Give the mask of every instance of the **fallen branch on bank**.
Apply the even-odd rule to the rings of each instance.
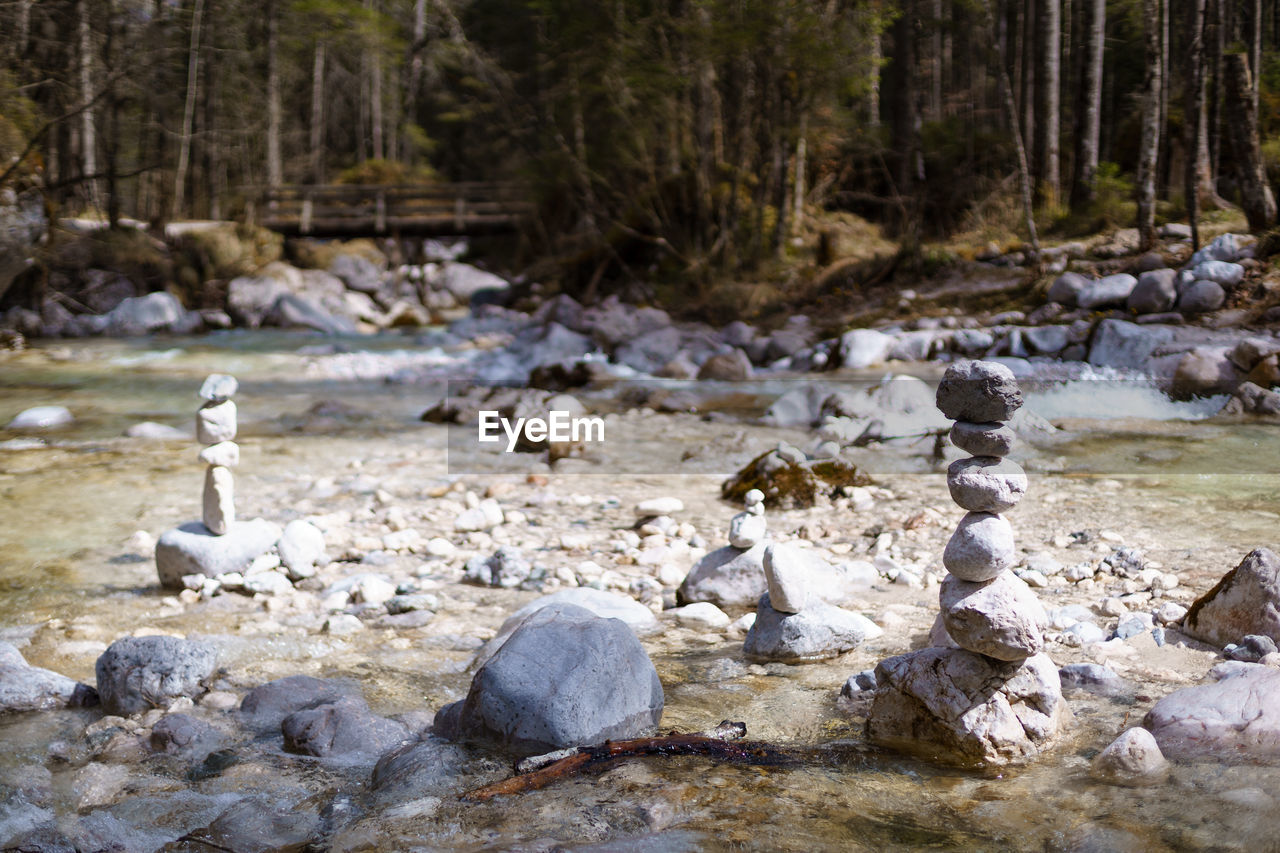
[[[718,760],[751,765],[779,765],[795,761],[797,756],[791,752],[768,743],[740,741],[746,734],[746,723],[725,721],[711,731],[612,741],[596,746],[572,748],[522,760],[515,767],[517,775],[464,793],[460,799],[475,802],[485,802],[496,796],[522,793],[543,788],[557,781],[631,757],[659,755],[667,756],[694,755],[706,756]]]

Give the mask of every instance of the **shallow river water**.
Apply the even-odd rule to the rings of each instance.
[[[935,589],[869,592],[867,613],[898,607],[910,624],[833,662],[808,666],[752,665],[736,640],[673,626],[644,639],[667,691],[663,728],[701,731],[725,718],[747,721],[749,737],[794,748],[794,764],[762,767],[728,765],[692,758],[636,760],[541,791],[479,805],[458,801],[457,793],[507,775],[507,760],[474,750],[443,783],[402,794],[369,793],[369,767],[340,767],[241,743],[226,751],[225,766],[186,767],[154,756],[127,766],[122,794],[97,802],[86,793],[81,730],[101,714],[87,709],[0,718],[0,847],[50,821],[83,849],[228,849],[217,831],[176,843],[251,795],[255,817],[278,828],[301,815],[317,849],[906,850],[1280,850],[1280,769],[1254,766],[1178,765],[1164,784],[1129,789],[1097,783],[1088,774],[1089,759],[1168,691],[1200,680],[1215,657],[1206,650],[1156,650],[1117,696],[1069,693],[1076,722],[1062,745],[1029,767],[993,772],[952,770],[871,749],[860,737],[865,704],[836,699],[846,677],[922,642],[918,634],[937,609]],[[123,438],[123,429],[146,419],[188,429],[201,379],[212,371],[237,375],[243,457],[236,474],[238,514],[278,520],[324,512],[328,503],[363,506],[379,483],[406,505],[437,496],[458,479],[482,492],[486,479],[471,460],[447,460],[447,430],[417,417],[444,393],[449,359],[440,355],[440,383],[383,383],[363,355],[335,353],[300,335],[239,333],[157,341],[95,341],[50,347],[0,362],[0,425],[30,405],[66,405],[76,416],[75,425],[37,437],[0,432],[0,636],[18,642],[33,663],[91,682],[93,661],[105,642],[140,629],[212,638],[219,646],[223,689],[236,693],[268,679],[298,673],[355,678],[380,714],[428,714],[465,693],[475,647],[467,618],[492,626],[534,595],[504,590],[460,591],[456,629],[405,638],[388,629],[341,641],[238,596],[224,607],[185,609],[158,589],[148,552],[128,544],[135,531],[159,532],[199,514],[199,473],[193,441]],[[1204,421],[1209,404],[1174,404],[1136,383],[1079,381],[1029,392],[1029,406],[1064,429],[1028,445],[1022,458],[1038,496],[1014,523],[1021,540],[1092,526],[1118,527],[1203,591],[1252,547],[1273,544],[1280,511],[1280,432],[1271,424]],[[717,500],[720,479],[780,439],[810,447],[808,431],[764,427],[732,417],[622,416],[604,457],[552,476],[552,488],[621,528],[635,499],[679,494],[700,530],[722,530],[733,509]],[[941,474],[918,448],[889,459],[864,448],[864,465],[907,503],[942,504]],[[387,362],[432,363],[398,337],[358,343]],[[754,382],[736,404],[762,407],[796,380]],[[780,514],[780,522],[841,528],[829,510]],[[572,510],[548,510],[542,522],[581,530]],[[1151,682],[1139,675],[1191,666]],[[919,365],[919,376],[937,376],[936,366]]]

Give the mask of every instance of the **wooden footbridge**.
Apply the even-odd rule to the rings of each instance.
[[[347,237],[392,235],[468,235],[517,230],[533,209],[518,184],[469,182],[419,185],[288,185],[262,190],[250,206],[250,220],[269,229],[289,235],[328,237]]]

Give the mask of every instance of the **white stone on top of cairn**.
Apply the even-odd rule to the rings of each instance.
[[[233,440],[237,432],[237,410],[234,401],[228,399],[218,403],[206,404],[197,411],[197,440],[205,446]]]
[[[211,374],[204,381],[198,393],[200,398],[209,403],[220,403],[233,397],[238,389],[238,382],[233,376],[224,374]]]
[[[767,524],[764,514],[763,493],[757,489],[751,489],[744,497],[746,507],[745,511],[734,516],[731,520],[729,530],[729,540],[732,547],[742,550],[750,549],[764,541],[767,535]]]
[[[232,473],[228,467],[211,465],[207,468],[204,485],[202,519],[206,528],[217,536],[226,534],[235,521]]]

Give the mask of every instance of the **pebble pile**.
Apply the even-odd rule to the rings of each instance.
[[[237,431],[237,408],[232,398],[239,387],[237,380],[230,375],[213,374],[206,378],[199,391],[199,396],[204,402],[197,412],[196,423],[197,440],[203,445],[198,458],[207,464],[204,483],[202,510],[202,521],[211,533],[224,536],[235,522],[234,485],[231,469],[239,463],[239,447],[234,441]]]
[[[937,391],[937,407],[954,422],[949,438],[955,446],[973,455],[950,464],[947,481],[952,500],[967,511],[945,547],[942,561],[948,573],[940,586],[941,623],[949,644],[883,660],[876,671],[877,692],[868,721],[868,735],[877,742],[967,762],[1001,764],[1035,755],[1052,741],[1067,715],[1055,664],[1042,653],[1047,616],[1031,589],[1010,571],[1016,558],[1013,530],[1003,513],[1015,508],[1027,490],[1027,478],[1021,467],[1007,458],[1016,438],[1007,423],[1024,400],[1010,369],[993,362],[969,361],[956,363],[947,370]]]

